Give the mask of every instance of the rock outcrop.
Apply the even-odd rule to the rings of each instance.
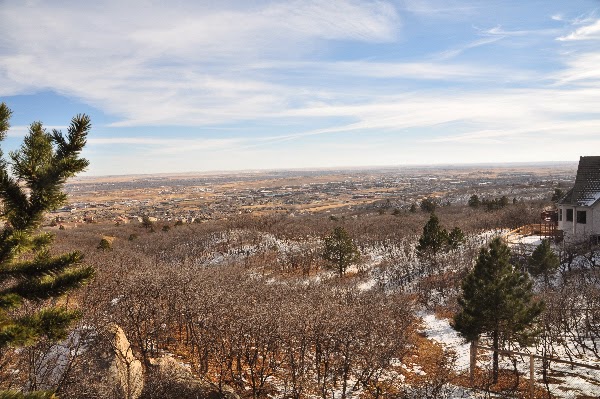
[[[134,355],[130,344],[123,330],[118,325],[110,325],[109,332],[112,336],[111,342],[112,352],[108,355],[112,357],[108,371],[108,379],[114,383],[120,390],[124,399],[138,399],[141,395],[144,385],[144,380],[143,365]]]
[[[90,327],[73,331],[67,340],[50,348],[47,354],[42,357],[43,361],[38,367],[38,382],[37,389],[45,389],[54,390],[60,386],[61,392],[61,397],[74,398],[82,397],[104,399],[137,399],[141,397],[144,385],[144,372],[142,363],[135,357],[131,345],[122,328],[112,323],[101,331]]]
[[[217,386],[194,375],[190,367],[185,364],[171,355],[167,355],[159,358],[152,359],[148,377],[148,383],[143,397],[150,399],[168,398],[189,399],[239,399],[239,397],[230,386],[223,386],[220,391]]]

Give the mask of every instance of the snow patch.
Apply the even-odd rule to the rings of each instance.
[[[450,325],[449,320],[437,318],[434,314],[426,314],[424,313],[419,315],[423,322],[423,331],[428,338],[441,344],[445,349],[454,351],[456,353],[457,357],[455,368],[461,371],[469,369],[470,361],[470,344],[466,343]]]

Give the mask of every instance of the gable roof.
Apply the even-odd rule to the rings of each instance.
[[[581,156],[579,163],[574,187],[557,203],[561,204],[581,206],[591,206],[600,201],[600,156]]]

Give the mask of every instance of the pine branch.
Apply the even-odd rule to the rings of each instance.
[[[22,188],[14,178],[10,177],[6,169],[6,163],[3,161],[0,162],[0,198],[4,205],[4,211],[7,218],[12,227],[16,229],[20,229],[24,230],[28,228],[29,220],[27,210],[29,207],[29,201],[26,194]]]
[[[51,340],[55,341],[66,338],[67,334],[67,330],[72,322],[76,320],[81,316],[80,312],[57,307],[46,308],[31,316],[25,317],[19,320],[19,322],[35,331],[39,335],[45,336]]]
[[[41,122],[35,122],[30,125],[28,135],[26,135],[19,150],[10,152],[9,156],[12,161],[11,165],[14,176],[18,179],[26,182],[28,187],[34,185],[39,178],[51,164],[53,152],[52,143],[52,136],[46,132]]]
[[[68,142],[64,137],[60,131],[54,130],[53,133],[53,138],[58,147],[56,154],[58,160],[73,156],[77,156],[84,147],[86,143],[87,134],[91,131],[91,121],[88,115],[78,114],[72,120],[67,132]]]
[[[39,337],[35,330],[19,322],[14,322],[0,327],[0,347],[5,347],[9,345],[20,347],[23,346],[27,346],[33,344]]]
[[[10,125],[9,121],[12,114],[12,111],[7,107],[5,103],[1,103],[0,106],[0,140],[4,140],[6,133],[10,127]]]
[[[67,270],[54,276],[46,276],[40,279],[35,279],[24,281],[6,290],[3,294],[13,293],[19,295],[25,299],[32,300],[42,300],[60,296],[67,292],[79,287],[89,281],[94,275],[94,269],[91,267],[83,267],[81,268]]]
[[[44,254],[34,260],[18,263],[14,263],[0,271],[0,282],[9,278],[38,278],[46,276],[52,276],[64,270],[69,267],[80,263],[83,259],[82,253],[76,251],[51,258]]]
[[[5,228],[0,235],[0,281],[2,281],[2,271],[9,267],[14,258],[20,254],[30,251],[39,251],[51,243],[53,239],[51,234],[47,233],[43,233],[37,236],[32,238],[30,233],[26,231],[7,228]]]
[[[71,323],[80,317],[80,312],[68,310],[61,308],[46,308],[31,316],[25,316],[14,320],[10,323],[4,324],[0,329],[0,348],[8,345],[19,346],[28,346],[34,344],[42,335],[54,341],[66,338],[68,329]]]
[[[16,391],[0,391],[0,399],[59,399],[53,392],[39,391],[24,393]]]
[[[8,294],[4,294],[0,295],[0,309],[2,309],[7,310],[16,308],[22,304],[22,299],[19,295],[12,293],[6,293]]]
[[[47,247],[54,242],[54,235],[50,233],[42,233],[35,236],[32,240],[33,250],[38,251]]]

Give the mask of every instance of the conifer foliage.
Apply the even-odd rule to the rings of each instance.
[[[40,122],[33,122],[20,148],[4,157],[0,150],[0,200],[2,204],[2,219],[4,226],[0,231],[0,349],[9,346],[24,346],[32,344],[44,336],[54,340],[65,337],[68,327],[77,316],[77,312],[61,306],[44,306],[44,300],[56,298],[83,284],[94,275],[93,268],[81,265],[83,256],[79,251],[58,255],[51,255],[50,248],[54,235],[38,231],[45,213],[60,206],[67,199],[61,188],[66,180],[86,168],[89,162],[79,155],[86,143],[86,137],[91,128],[90,118],[85,115],[78,115],[72,119],[66,135],[56,130],[49,132],[45,130]],[[11,111],[3,102],[0,106],[0,140],[4,139],[8,130]],[[41,305],[28,307],[26,312],[22,306],[27,303]]]
[[[529,259],[528,264],[528,270],[534,277],[543,276],[546,287],[548,287],[550,275],[556,271],[560,264],[559,258],[553,251],[551,247],[549,239],[544,239],[536,248]]]
[[[492,340],[493,349],[499,349],[509,342],[517,342],[522,345],[526,344],[536,335],[535,324],[536,319],[543,309],[543,302],[533,300],[532,283],[527,274],[522,273],[510,264],[510,251],[507,245],[502,242],[500,238],[496,238],[489,244],[489,248],[481,249],[474,268],[465,278],[462,283],[462,295],[458,300],[461,309],[454,317],[453,327],[465,338],[470,342],[478,340],[481,335],[485,335]],[[498,373],[498,352],[494,352],[493,361],[493,379],[497,383]]]
[[[360,258],[360,252],[345,229],[341,227],[336,227],[330,235],[325,238],[324,243],[323,258],[333,264],[337,269],[340,277],[342,277],[348,267],[353,264],[358,262]]]
[[[436,215],[432,213],[428,221],[423,228],[423,233],[418,242],[417,248],[417,253],[422,256],[427,252],[435,254],[443,250],[448,240],[448,232],[440,226],[439,219]]]
[[[422,258],[431,255],[435,256],[439,253],[448,251],[452,249],[456,249],[466,241],[463,233],[460,228],[456,227],[449,233],[440,224],[439,218],[433,213],[432,213],[428,222],[424,225],[423,232],[419,240],[416,248],[418,256]]]

